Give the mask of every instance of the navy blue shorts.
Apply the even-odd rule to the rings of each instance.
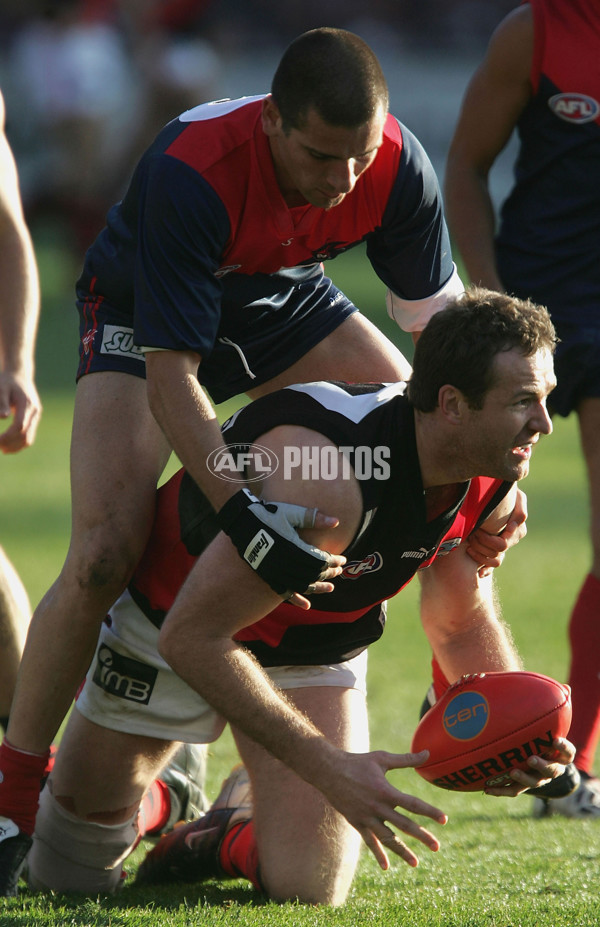
[[[321,341],[357,310],[350,300],[333,287],[336,299],[330,298],[332,290],[328,289],[328,297],[317,300],[310,308],[299,313],[294,305],[288,310],[284,307],[262,318],[260,325],[247,326],[241,334],[220,332],[211,354],[204,358],[199,368],[198,378],[216,404],[259,386],[287,369]],[[77,302],[80,318],[80,335],[78,379],[89,373],[104,371],[122,372],[145,378],[145,358],[141,348],[135,344],[130,314],[121,312],[100,296],[80,293]]]
[[[554,363],[557,385],[550,395],[548,405],[550,412],[565,417],[575,410],[583,398],[600,397],[600,329],[569,326],[557,326],[558,334],[561,340],[557,346]]]

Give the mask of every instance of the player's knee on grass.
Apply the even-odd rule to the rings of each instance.
[[[264,857],[259,848],[261,881],[268,896],[276,902],[297,901],[304,904],[340,906],[345,903],[355,875],[361,848],[361,840],[357,832],[338,814],[331,812],[323,817],[320,834],[315,833],[313,843],[308,849],[305,841],[287,848],[287,852],[277,851]]]
[[[76,891],[90,894],[99,892],[112,893],[122,885],[122,862],[134,848],[138,840],[137,812],[126,822],[115,825],[104,825],[80,819],[62,807],[51,794],[47,786],[40,795],[40,805],[36,820],[34,840],[27,862],[27,875],[29,886],[32,890]]]

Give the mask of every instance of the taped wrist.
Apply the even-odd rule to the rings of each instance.
[[[241,556],[275,592],[281,595],[292,592],[303,592],[312,584],[318,581],[323,571],[327,569],[329,562],[328,554],[302,541],[296,531],[296,527],[311,527],[315,511],[287,503],[263,502],[246,489],[241,489],[227,501],[217,514],[218,526],[229,536]]]

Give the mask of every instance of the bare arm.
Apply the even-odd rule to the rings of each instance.
[[[337,517],[320,511],[313,513],[314,508],[301,497],[296,511],[286,510],[285,505],[279,505],[276,512],[269,512],[255,500],[250,507],[239,482],[220,479],[209,470],[208,459],[212,452],[225,446],[213,407],[197,379],[200,355],[191,351],[151,351],[146,353],[148,397],[150,408],[180,460],[211,502],[221,518],[223,506],[234,497],[235,513],[220,525],[236,543],[239,555],[245,557],[249,541],[267,526],[271,540],[275,542],[276,568],[267,576],[259,560],[257,570],[279,592],[286,588],[294,604],[309,609],[310,603],[302,594],[309,585],[312,592],[329,592],[332,588],[329,581],[340,573],[346,558],[303,545],[296,531],[314,518],[316,528],[337,526]],[[299,575],[296,560],[302,558],[303,584],[295,585]]]
[[[463,675],[477,672],[515,670],[521,668],[521,663],[506,627],[501,619],[491,574],[482,576],[477,564],[468,553],[467,545],[463,543],[446,556],[438,557],[429,568],[418,572],[421,583],[421,621],[440,666],[449,681],[453,682]],[[481,526],[484,530],[494,535],[505,526],[514,506],[517,489],[516,484]]]
[[[399,807],[444,823],[445,815],[438,809],[392,787],[384,775],[389,769],[413,766],[425,759],[424,755],[384,753],[349,754],[334,746],[275,688],[249,652],[232,639],[237,630],[263,617],[281,601],[235,554],[227,538],[220,534],[200,559],[180,593],[162,629],[159,646],[163,656],[179,674],[233,724],[321,791],[359,832],[384,869],[388,864],[384,845],[414,866],[418,858],[393,834],[386,821],[435,850],[440,846],[436,838],[413,820],[395,809]],[[352,537],[362,509],[356,481],[340,480],[326,482],[286,481],[286,502],[297,502],[300,496],[313,505],[334,504],[340,512],[339,527],[313,532],[312,540],[334,551],[343,550]],[[287,428],[270,433],[267,446],[277,453],[290,437]],[[285,487],[275,480],[268,488],[268,494],[281,499]],[[294,442],[303,441],[296,428]]]
[[[421,620],[435,655],[447,679],[452,682],[467,674],[489,671],[511,671],[521,669],[521,662],[513,644],[508,630],[501,618],[494,588],[492,575],[480,576],[476,565],[462,545],[447,556],[438,559],[430,567],[419,574],[421,582]]]
[[[12,422],[0,435],[0,449],[5,453],[14,453],[33,443],[41,412],[41,405],[34,381],[34,354],[39,312],[39,285],[37,267],[31,238],[24,219],[15,161],[4,132],[4,104],[0,94],[0,420],[13,416]]]
[[[486,56],[467,87],[455,131],[450,146],[445,175],[445,208],[450,231],[472,282],[496,290],[503,290],[497,271],[494,252],[495,216],[488,185],[488,174],[495,160],[507,143],[519,117],[531,97],[530,71],[533,51],[533,19],[530,5],[525,5],[516,9],[505,18],[493,34]]]
[[[464,675],[484,672],[510,672],[522,669],[522,664],[507,627],[501,617],[493,583],[493,573],[482,576],[478,566],[469,555],[463,543],[447,556],[436,559],[430,567],[419,574],[421,581],[421,617],[424,628],[436,658],[447,679],[452,683]],[[557,742],[558,760],[552,763],[537,757],[530,759],[531,775],[515,769],[511,774],[515,785],[501,790],[490,790],[489,794],[512,796],[562,774],[565,765],[573,761],[574,749],[568,741]],[[514,503],[514,494],[510,493],[483,526],[492,533],[505,524]]]
[[[506,552],[526,536],[527,532],[526,522],[527,516],[527,498],[525,494],[520,488],[516,487],[514,491],[515,504],[506,522],[498,528],[495,524],[493,531],[489,528],[481,527],[468,537],[467,551],[469,555],[479,566],[480,575],[483,576],[502,564]]]
[[[206,465],[207,459],[212,451],[224,445],[218,421],[213,406],[196,378],[201,356],[191,351],[157,351],[146,353],[148,399],[151,410],[182,463],[217,510],[239,489],[239,484],[219,479],[211,474]]]

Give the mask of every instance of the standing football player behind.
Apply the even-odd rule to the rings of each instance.
[[[32,241],[24,218],[16,164],[5,133],[5,114],[3,97],[0,92],[0,451],[5,454],[15,453],[33,444],[41,413],[41,404],[34,381],[35,361],[34,356],[40,303],[38,273]],[[0,546],[0,726],[6,727],[20,660],[31,612],[27,593],[13,565]],[[1,422],[11,418],[6,428]]]
[[[321,382],[289,386],[247,405],[222,428],[231,455],[247,461],[250,486],[263,485],[265,497],[321,507],[331,503],[339,514],[339,526],[305,532],[308,541],[344,555],[349,563],[330,594],[317,596],[309,613],[283,600],[239,557],[203,493],[183,470],[158,491],[155,523],[150,542],[127,591],[109,612],[93,663],[62,740],[56,765],[42,796],[28,868],[31,887],[91,892],[113,890],[121,883],[122,863],[148,824],[141,795],[172,750],[172,739],[213,741],[229,720],[244,764],[231,774],[208,814],[163,836],[138,869],[138,882],[187,881],[245,876],[275,900],[297,899],[302,903],[343,904],[353,881],[362,839],[385,870],[389,851],[415,867],[418,857],[396,831],[434,851],[440,842],[414,815],[446,823],[443,811],[389,784],[386,772],[420,765],[429,754],[370,752],[364,671],[367,648],[384,634],[385,603],[418,574],[422,581],[421,618],[427,636],[450,682],[473,672],[518,670],[522,665],[496,607],[493,578],[468,555],[466,540],[478,526],[499,533],[513,510],[516,482],[527,475],[533,446],[551,430],[545,399],[555,383],[552,361],[554,331],[546,309],[499,294],[476,290],[432,317],[417,345],[410,384],[366,385]],[[508,788],[486,788],[488,794],[513,796],[531,787],[550,787],[575,755],[571,745],[560,739],[556,763],[530,757],[530,772],[513,770]],[[266,450],[274,466],[251,469]]]
[[[322,262],[364,241],[374,270],[388,288],[387,309],[408,331],[417,330],[462,287],[452,260],[438,182],[420,142],[388,112],[388,88],[378,60],[363,40],[343,30],[322,28],[301,35],[285,52],[267,95],[201,105],[170,121],[141,159],[122,202],[109,211],[107,225],[90,248],[77,287],[81,340],[71,451],[72,538],[61,574],[35,611],[21,665],[7,736],[0,750],[0,894],[13,893],[21,848],[33,831],[38,800],[37,787],[50,744],[89,665],[105,613],[126,586],[146,544],[152,524],[157,484],[172,448],[219,512],[220,524],[243,556],[251,538],[266,529],[273,556],[253,561],[257,572],[278,592],[297,592],[338,574],[342,559],[303,544],[294,528],[309,524],[307,511],[280,506],[275,514],[208,470],[206,460],[222,441],[213,404],[245,391],[254,398],[293,382],[330,378],[352,381],[397,381],[410,374],[406,359],[324,274]],[[337,513],[317,513],[316,528],[335,524]]]
[[[549,400],[550,414],[577,415],[590,491],[592,562],[570,617],[571,666],[568,680],[572,690],[573,720],[570,735],[577,748],[576,764],[582,779],[579,789],[566,799],[544,805],[536,800],[536,815],[553,811],[571,817],[600,818],[600,782],[593,774],[593,762],[600,732],[600,260],[600,5],[594,0],[530,0],[508,15],[493,34],[486,57],[468,85],[449,153],[446,174],[446,203],[451,230],[472,282],[530,298],[548,307],[560,340],[554,361],[558,385]],[[516,127],[519,140],[514,186],[503,205],[496,235],[494,212],[488,189],[488,172]]]

